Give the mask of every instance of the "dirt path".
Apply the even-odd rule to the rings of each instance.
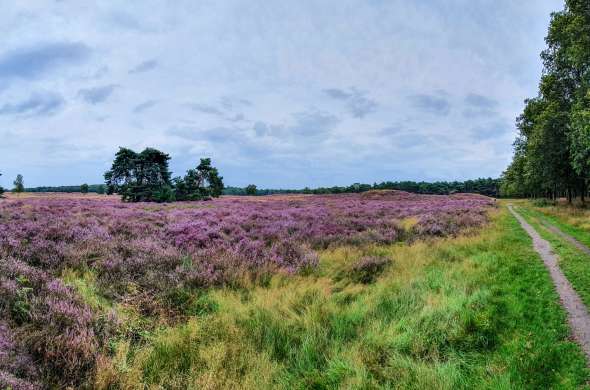
[[[523,228],[533,240],[534,249],[538,252],[549,271],[562,305],[566,309],[568,316],[568,320],[574,339],[579,343],[587,358],[590,365],[590,316],[585,306],[582,301],[560,269],[558,263],[558,256],[554,254],[548,241],[544,240],[532,226],[526,222],[522,216],[513,209],[512,205],[508,205],[509,210],[517,219]]]

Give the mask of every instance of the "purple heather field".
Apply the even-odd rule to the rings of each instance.
[[[58,372],[71,379],[68,384],[74,386],[92,371],[109,338],[118,332],[118,320],[115,313],[106,315],[89,306],[77,292],[62,281],[63,271],[91,272],[95,278],[96,288],[106,300],[122,303],[133,299],[146,316],[160,316],[162,311],[175,312],[165,304],[171,293],[180,289],[203,289],[234,285],[245,278],[257,282],[274,273],[294,274],[312,269],[318,265],[318,251],[335,246],[383,244],[457,234],[466,229],[480,226],[487,221],[487,210],[495,203],[489,198],[476,195],[428,196],[392,191],[342,195],[314,195],[247,197],[225,197],[207,202],[180,202],[172,204],[122,203],[117,197],[99,196],[51,196],[11,197],[0,201],[0,383],[15,389],[39,388],[47,373]]]

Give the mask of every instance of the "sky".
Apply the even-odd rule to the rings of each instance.
[[[0,174],[0,185],[10,189],[15,176],[22,173],[26,186],[100,184],[120,145],[139,151],[151,146],[170,154],[173,174],[178,177],[197,165],[201,157],[211,157],[227,185],[242,186],[252,183],[265,188],[299,188],[401,180],[459,180],[500,175],[510,161],[516,129],[514,123],[525,98],[535,96],[542,67],[540,57],[551,13],[564,8],[561,0],[332,0],[96,1],[0,1]]]

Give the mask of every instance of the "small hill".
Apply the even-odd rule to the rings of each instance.
[[[361,198],[368,200],[413,200],[421,196],[418,194],[410,193],[405,191],[395,190],[372,190],[361,193]]]

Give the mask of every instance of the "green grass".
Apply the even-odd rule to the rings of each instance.
[[[152,388],[337,389],[405,388],[410,389],[449,389],[578,388],[584,385],[589,375],[584,358],[577,345],[569,341],[565,315],[544,266],[532,248],[530,239],[503,207],[494,214],[492,223],[482,230],[463,237],[402,245],[362,248],[348,247],[322,252],[320,268],[307,275],[293,276],[277,275],[264,287],[209,290],[204,297],[206,310],[196,311],[188,320],[172,325],[155,327],[145,342],[136,344],[123,337],[114,342],[111,353],[100,360],[95,383],[96,388]],[[362,256],[376,256],[389,259],[388,265],[373,283],[361,284],[348,272]],[[71,281],[89,300],[98,299],[88,284]]]
[[[528,204],[524,203],[519,205],[517,209],[523,216],[539,233],[543,238],[549,241],[554,251],[559,257],[559,266],[574,288],[578,293],[586,305],[590,307],[590,257],[578,249],[568,241],[548,230],[542,223],[543,219],[548,221],[564,232],[573,236],[584,243],[581,238],[590,238],[590,234],[578,228],[566,224],[562,222],[557,218],[553,216],[549,216],[531,207]]]
[[[533,208],[533,210],[543,216],[547,221],[556,226],[561,230],[566,233],[577,239],[577,240],[590,247],[590,227],[588,224],[590,221],[590,213],[584,209],[578,209],[574,207],[565,206],[556,206],[558,207],[544,208]]]

